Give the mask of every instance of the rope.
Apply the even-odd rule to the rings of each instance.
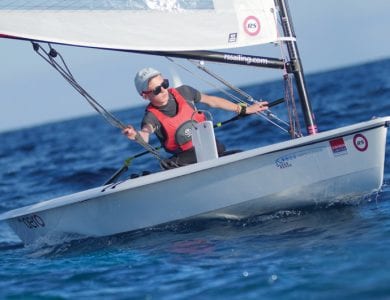
[[[294,93],[291,77],[287,71],[286,62],[283,69],[284,87],[284,93],[286,101],[288,114],[290,131],[289,132],[292,138],[298,137],[302,137],[301,128],[295,102]],[[276,25],[276,30],[278,38],[278,42],[277,43],[279,47],[282,59],[283,58],[285,62],[287,57],[283,47],[283,43],[287,41],[296,41],[295,37],[281,37],[278,25]],[[278,24],[281,26],[280,20],[276,15],[276,11],[274,11],[275,24]]]
[[[218,75],[212,72],[205,67],[203,62],[196,62],[192,60],[187,60],[209,75],[247,99],[248,102],[254,103],[255,101],[253,97],[242,90],[234,86],[224,79]],[[180,64],[169,57],[166,57],[169,61],[183,69],[189,73],[194,77],[213,87],[230,98],[233,101],[237,103],[247,103],[240,98],[230,93],[218,86],[214,84],[209,81],[204,79],[187,68],[184,65]],[[272,120],[273,118],[288,127],[289,125],[288,123],[278,117],[269,110],[255,114],[261,117],[265,120],[277,127],[286,133],[289,134],[290,131]]]
[[[108,121],[111,125],[120,129],[124,129],[127,127],[113,115],[109,112],[101,105],[85,90],[79,85],[73,76],[66,64],[61,54],[51,47],[49,43],[50,50],[48,53],[43,47],[38,44],[33,42],[33,46],[35,51],[39,55],[61,74],[65,80],[75,88],[87,101],[92,107]],[[59,56],[64,66],[59,65],[55,59],[58,55]],[[38,51],[40,50],[45,53],[47,57]]]
[[[255,103],[256,101],[253,97],[244,91],[234,86],[220,76],[206,68],[203,64],[200,63],[198,67],[200,69],[216,79],[226,86],[232,89],[238,93],[242,96],[246,98],[247,101],[251,103]],[[265,110],[267,111],[255,113],[256,114],[280,129],[285,132],[289,134],[289,131],[278,124],[271,119],[272,118],[288,126],[288,123],[281,119],[275,115],[269,110]],[[239,102],[242,102],[241,98]]]
[[[220,82],[229,88],[233,90],[239,94],[244,97],[249,101],[252,102],[254,101],[253,97],[237,87],[234,86],[220,76],[206,68],[204,64],[205,63],[198,63],[197,66],[200,69]]]
[[[169,57],[166,57],[168,60],[177,66],[183,69],[189,73],[194,77],[195,77],[200,81],[201,81],[218,90],[222,93],[239,103],[244,103],[241,99],[234,95],[230,93],[218,86],[204,79],[200,76],[195,73],[184,66],[185,65],[180,64]],[[190,62],[192,61],[190,60],[189,60]]]
[[[96,100],[83,88],[77,82],[64,60],[61,54],[51,47],[50,43],[49,45],[50,51],[48,52],[41,46],[37,42],[32,42],[33,47],[37,54],[43,58],[47,62],[55,69],[59,72],[64,79],[83,96],[87,101],[107,122],[113,126],[123,130],[128,127],[123,123],[112,114],[108,111]],[[143,147],[158,159],[158,160],[162,161],[163,160],[156,149],[149,144],[137,133],[135,141]],[[62,66],[54,59],[58,56],[61,59],[63,66]],[[46,57],[39,51],[41,50],[46,56]]]

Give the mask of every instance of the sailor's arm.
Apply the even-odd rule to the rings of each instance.
[[[136,139],[137,134],[139,134],[145,142],[149,142],[150,135],[154,132],[153,126],[150,124],[145,124],[140,131],[138,131],[131,125],[129,125],[122,131],[124,135],[126,135],[129,139],[134,140]]]
[[[225,99],[220,97],[203,94],[201,94],[201,98],[200,102],[204,103],[210,106],[210,107],[224,109],[224,110],[236,112],[239,115],[242,111],[242,106],[238,104],[236,104]],[[268,102],[266,101],[260,101],[262,102],[257,102],[245,108],[244,113],[245,114],[251,114],[263,111],[267,109],[268,109]]]
[[[220,97],[203,94],[201,94],[201,98],[200,102],[203,103],[204,103],[213,108],[218,108],[230,111],[236,111],[237,107],[237,104],[235,104],[225,99]]]

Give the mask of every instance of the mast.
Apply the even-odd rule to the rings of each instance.
[[[301,60],[300,58],[296,41],[287,41],[287,47],[289,55],[291,71],[294,75],[296,83],[302,109],[304,117],[306,127],[308,135],[317,134],[317,127],[314,118],[314,114],[312,111],[311,105],[307,91]],[[288,5],[286,0],[276,0],[277,4],[279,7],[279,11],[282,22],[282,26],[285,37],[295,37],[295,33],[293,27],[290,13]]]

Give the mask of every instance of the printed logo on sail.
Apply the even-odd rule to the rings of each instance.
[[[346,145],[345,144],[344,139],[341,137],[330,141],[329,141],[332,151],[335,156],[338,156],[348,154]]]
[[[237,33],[230,33],[228,39],[228,43],[232,43],[237,41]]]
[[[244,21],[243,27],[244,25],[244,30],[248,35],[255,36],[260,32],[260,22],[258,18],[254,16],[248,16]]]
[[[368,143],[367,139],[364,135],[360,134],[356,134],[353,138],[353,143],[354,145],[357,150],[362,152],[366,151],[368,147]]]

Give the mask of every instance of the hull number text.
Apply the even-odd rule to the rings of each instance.
[[[41,217],[35,214],[34,215],[30,215],[17,218],[19,222],[24,223],[27,228],[32,229],[41,227],[45,227],[45,223]]]

